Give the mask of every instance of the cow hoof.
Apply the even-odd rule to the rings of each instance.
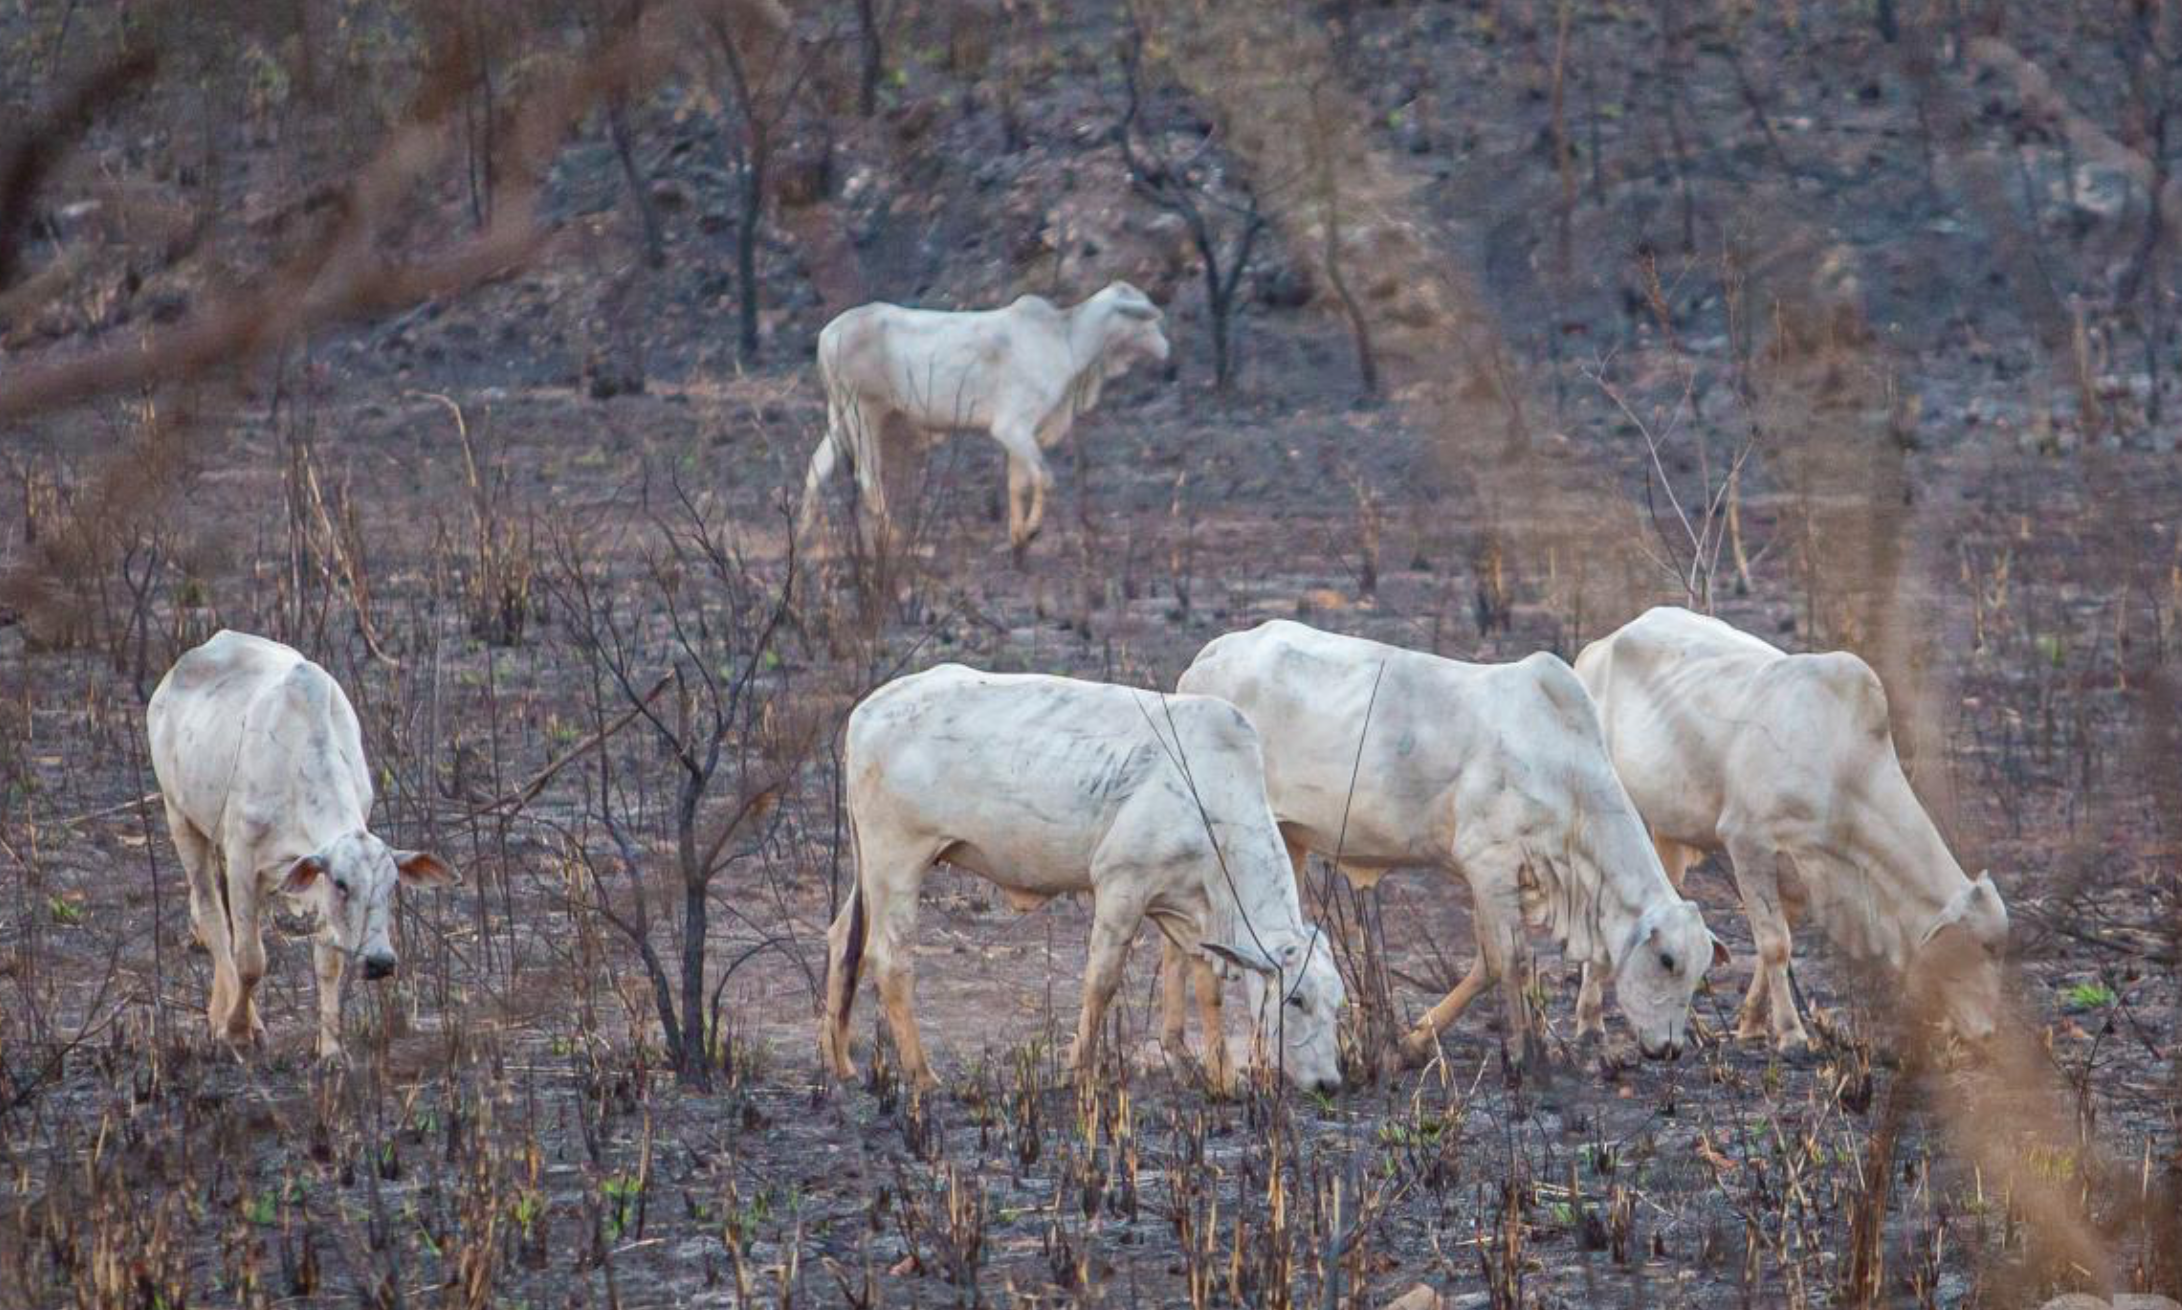
[[[328,1070],[344,1070],[349,1066],[345,1050],[337,1044],[330,1046],[321,1046],[318,1052],[317,1059],[319,1065]]]
[[[1403,1037],[1398,1044],[1397,1053],[1401,1066],[1406,1069],[1424,1068],[1438,1052],[1438,1043],[1435,1035],[1414,1032]]]

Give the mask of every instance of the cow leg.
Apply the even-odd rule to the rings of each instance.
[[[931,1069],[914,1014],[914,946],[918,909],[917,889],[923,867],[930,862],[927,855],[912,868],[874,869],[860,875],[858,895],[865,899],[865,958],[870,966],[905,1077],[921,1090],[934,1090],[939,1082]],[[886,846],[858,838],[859,859],[875,846]],[[845,1032],[838,1050],[845,1056]]]
[[[224,1035],[230,1043],[259,1045],[263,1042],[265,1028],[255,1009],[254,992],[265,973],[266,959],[264,951],[254,849],[240,842],[229,842],[224,851],[233,987],[225,1014]]]
[[[874,554],[882,553],[891,543],[891,526],[883,468],[882,441],[887,413],[884,409],[861,403],[851,403],[844,416],[847,425],[844,434],[854,465],[861,530],[866,549]]]
[[[1767,1023],[1770,1010],[1769,973],[1761,963],[1754,966],[1753,979],[1738,1010],[1736,1036],[1738,1040],[1760,1040],[1768,1035]]]
[[[850,1054],[850,1023],[855,996],[856,979],[849,975],[851,955],[863,953],[864,943],[855,939],[866,930],[859,921],[862,909],[857,890],[853,888],[827,932],[827,969],[819,1039],[821,1059],[829,1073],[841,1081],[855,1078],[857,1071]]]
[[[1501,980],[1508,966],[1511,950],[1509,925],[1513,924],[1512,937],[1519,942],[1521,930],[1520,908],[1509,894],[1506,907],[1486,891],[1482,880],[1473,880],[1473,916],[1478,955],[1467,975],[1399,1043],[1402,1060],[1413,1067],[1427,1062],[1437,1049],[1438,1035],[1454,1022],[1481,994]],[[1511,1037],[1519,1035],[1520,1030],[1511,1030]],[[1507,882],[1511,888],[1515,885],[1512,876]]]
[[[1588,1037],[1603,1037],[1603,986],[1601,982],[1601,972],[1587,961],[1581,966],[1580,985],[1576,1008],[1576,1032],[1579,1040]]]
[[[1470,878],[1481,965],[1489,978],[1499,981],[1506,1022],[1505,1041],[1513,1047],[1512,1060],[1532,1068],[1542,1063],[1543,1041],[1530,1001],[1534,972],[1519,896],[1520,872],[1510,867],[1503,876],[1488,873]],[[1466,861],[1465,869],[1492,868],[1482,860]]]
[[[1081,1075],[1092,1071],[1101,1026],[1120,981],[1129,945],[1141,925],[1145,907],[1141,901],[1110,895],[1102,901],[1095,898],[1093,923],[1085,972],[1083,1001],[1076,1037],[1067,1061]]]
[[[165,805],[166,822],[188,880],[190,916],[193,940],[198,947],[211,952],[216,941],[224,945],[227,936],[216,876],[216,853],[210,841],[172,805]]]
[[[802,496],[795,524],[795,534],[799,540],[807,539],[815,523],[823,486],[830,478],[838,458],[835,422],[830,421],[828,432],[822,438],[808,464]]]
[[[1168,1058],[1178,1064],[1187,1065],[1191,1060],[1186,1041],[1187,994],[1191,980],[1189,956],[1170,939],[1162,937],[1160,969],[1161,1004],[1160,1043]],[[1208,1053],[1214,1035],[1208,1032],[1206,1038]]]
[[[1003,424],[994,429],[993,436],[1006,450],[1008,457],[1009,513],[1010,544],[1019,558],[1042,527],[1045,494],[1054,481],[1032,427]]]
[[[1224,1026],[1223,1001],[1219,979],[1208,962],[1183,950],[1170,939],[1163,938],[1161,966],[1161,1046],[1171,1060],[1186,1066],[1194,1062],[1186,1042],[1186,1017],[1190,990],[1196,993],[1203,1047],[1202,1067],[1208,1082],[1218,1091],[1228,1091],[1232,1078]]]
[[[1503,926],[1494,949],[1499,954],[1496,969],[1504,983],[1501,994],[1508,1026],[1507,1040],[1513,1047],[1513,1059],[1525,1067],[1538,1068],[1544,1063],[1545,1048],[1538,1018],[1532,1011],[1532,987],[1536,972],[1520,915],[1512,915],[1502,920]]]
[[[1224,1094],[1232,1088],[1235,1073],[1230,1061],[1224,1023],[1223,1003],[1221,983],[1210,962],[1200,958],[1186,958],[1184,962],[1193,978],[1199,1008],[1201,1032],[1205,1052],[1204,1061],[1207,1078],[1213,1087]]]
[[[193,937],[212,957],[213,978],[207,1013],[209,1026],[216,1036],[224,1031],[228,1005],[235,989],[233,956],[225,909],[217,878],[216,855],[211,842],[171,804],[166,806],[167,824],[188,878],[189,906]]]
[[[1727,844],[1733,875],[1751,927],[1758,957],[1754,978],[1740,1014],[1737,1035],[1741,1039],[1761,1036],[1757,1023],[1761,1006],[1767,1013],[1771,1034],[1777,1049],[1786,1054],[1809,1046],[1808,1037],[1796,1008],[1787,973],[1793,944],[1782,903],[1778,874],[1779,852],[1761,842],[1731,836]]]
[[[1677,893],[1682,894],[1687,871],[1702,857],[1702,852],[1696,848],[1654,833],[1652,840],[1666,875]]]
[[[342,1025],[342,987],[346,956],[337,943],[321,935],[313,943],[313,959],[318,988],[319,1017],[318,1054],[323,1061],[339,1061],[343,1055],[340,1037]]]
[[[1493,986],[1496,979],[1481,951],[1467,974],[1448,995],[1432,1007],[1413,1029],[1401,1039],[1400,1052],[1404,1062],[1412,1067],[1426,1063],[1435,1051],[1439,1034],[1452,1024],[1478,996]]]

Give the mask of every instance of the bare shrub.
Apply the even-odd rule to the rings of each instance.
[[[666,1047],[679,1079],[707,1087],[726,1033],[719,1010],[725,975],[708,990],[707,948],[714,884],[723,872],[760,856],[784,794],[833,728],[824,699],[799,699],[780,645],[791,610],[795,573],[792,554],[777,579],[756,571],[720,515],[676,483],[658,505],[646,504],[643,576],[624,582],[599,569],[591,543],[571,531],[557,536],[546,582],[563,617],[569,651],[589,671],[590,713],[601,732],[617,705],[633,711],[652,728],[665,769],[600,753],[589,808],[618,851],[621,878],[614,878],[587,852],[581,853],[598,909],[638,952],[649,980]],[[670,979],[654,925],[647,833],[662,829],[671,842],[670,864],[680,895],[678,980]],[[655,707],[649,688],[657,671],[672,675],[673,706]]]
[[[1145,31],[1132,8],[1123,53],[1127,105],[1113,133],[1134,188],[1150,202],[1182,219],[1199,254],[1214,355],[1214,386],[1226,391],[1233,373],[1232,333],[1238,292],[1258,244],[1272,220],[1261,206],[1260,189],[1248,180],[1222,175],[1212,155],[1216,137],[1208,131],[1188,157],[1174,157],[1158,144],[1162,137],[1141,124]]]
[[[434,393],[419,393],[446,408],[453,419],[463,455],[469,533],[453,553],[460,564],[461,604],[470,635],[495,647],[520,644],[533,611],[537,564],[534,515],[516,511],[505,460],[489,456],[481,467],[478,450],[461,407],[450,397]]]

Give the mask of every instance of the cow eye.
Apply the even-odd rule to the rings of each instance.
[[[1673,954],[1663,952],[1660,957],[1662,968],[1671,973],[1675,970],[1675,960]]]
[[[1287,1002],[1290,1006],[1303,1012],[1307,1012],[1307,1007],[1302,997],[1299,995],[1295,996],[1291,996]]]
[[[348,882],[344,879],[336,878],[333,883],[334,888],[337,894],[344,897],[348,895],[350,890]]]

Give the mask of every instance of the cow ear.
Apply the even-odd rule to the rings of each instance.
[[[317,854],[302,856],[288,866],[280,883],[280,892],[291,895],[299,895],[307,892],[316,880],[326,872],[326,864]]]
[[[1715,935],[1708,933],[1712,948],[1711,955],[1711,966],[1717,968],[1724,968],[1729,964],[1732,958],[1729,949],[1724,942]]]
[[[444,887],[458,885],[460,881],[459,874],[435,855],[426,852],[397,850],[392,852],[399,879],[404,885],[418,887]]]
[[[1230,945],[1207,940],[1200,945],[1206,954],[1235,968],[1270,976],[1277,976],[1278,968],[1267,958],[1253,947]]]

